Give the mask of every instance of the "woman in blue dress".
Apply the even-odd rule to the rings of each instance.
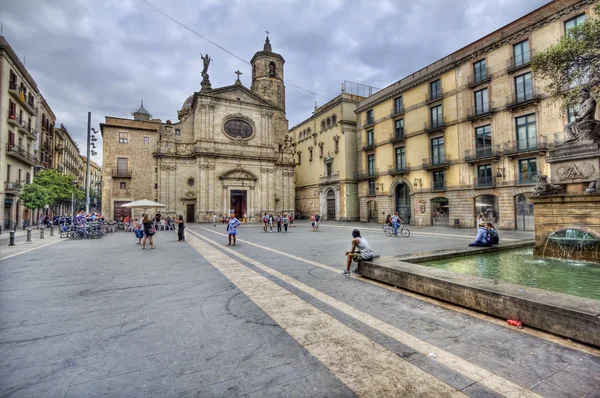
[[[232,236],[233,238],[233,246],[237,245],[236,244],[236,241],[237,227],[241,224],[239,220],[235,217],[235,213],[231,213],[229,218],[227,227],[228,235],[229,242],[228,245],[232,245]]]

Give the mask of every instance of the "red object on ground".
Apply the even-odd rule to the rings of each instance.
[[[507,322],[509,325],[519,327],[517,328],[522,328],[522,324],[521,321],[508,319]]]

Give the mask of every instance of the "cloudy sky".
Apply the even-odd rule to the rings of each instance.
[[[547,0],[199,0],[20,0],[0,2],[0,20],[3,24],[3,34],[32,75],[60,123],[65,124],[84,152],[88,110],[92,112],[92,125],[98,128],[105,115],[128,118],[143,98],[145,107],[157,118],[177,120],[177,113],[186,97],[200,89],[202,62],[200,54],[209,53],[213,59],[209,71],[213,87],[229,85],[235,81],[234,71],[240,69],[243,84],[250,87],[250,66],[165,17],[146,4],[150,3],[179,22],[245,60],[250,60],[255,52],[261,50],[264,42],[265,30],[269,30],[273,49],[286,59],[285,70],[288,118],[291,127],[309,116],[316,100],[320,105],[337,95],[344,79],[382,88],[487,34],[545,4]],[[101,164],[101,145],[99,155],[92,158]],[[291,85],[299,86],[318,95],[297,89]]]

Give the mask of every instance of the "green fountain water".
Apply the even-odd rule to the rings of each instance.
[[[419,264],[442,269],[454,272],[482,277],[495,280],[518,284],[577,296],[600,300],[600,265],[584,262],[558,259],[542,258],[533,256],[533,249],[517,249],[469,256],[425,262]]]

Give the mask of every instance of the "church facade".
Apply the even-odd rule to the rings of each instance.
[[[211,86],[208,69],[211,60],[208,55],[203,57],[204,66],[201,90],[187,98],[178,112],[178,122],[154,120],[143,106],[134,113],[134,120],[108,117],[101,127],[104,140],[103,179],[103,213],[110,218],[118,219],[127,213],[122,204],[144,198],[157,201],[168,206],[160,212],[165,215],[183,215],[188,222],[210,222],[213,215],[228,215],[232,210],[239,218],[246,214],[250,220],[258,220],[263,213],[294,213],[294,171],[295,163],[292,138],[288,134],[288,123],[285,112],[284,61],[282,56],[273,52],[267,36],[263,51],[257,52],[251,60],[252,84],[250,88],[244,87],[238,77],[233,85],[217,88]]]

